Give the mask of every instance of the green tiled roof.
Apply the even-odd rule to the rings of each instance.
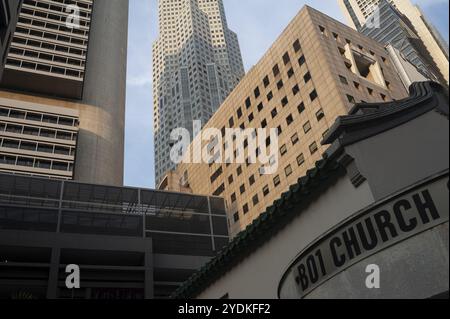
[[[222,276],[249,255],[261,246],[276,234],[294,218],[297,216],[324,191],[330,187],[337,179],[345,173],[345,169],[329,157],[317,162],[315,168],[311,170],[295,184],[277,200],[249,226],[245,230],[240,233],[209,262],[197,272],[190,277],[187,281],[172,294],[171,298],[184,299],[193,298]]]

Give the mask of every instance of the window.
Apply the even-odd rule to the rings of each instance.
[[[285,107],[288,103],[288,98],[285,96],[281,101],[282,106]]]
[[[287,153],[288,149],[287,151],[287,145],[285,144],[281,146],[280,151],[281,156],[283,156]]]
[[[297,133],[296,133],[291,137],[291,141],[293,145],[295,145],[299,142],[299,138]]]
[[[274,185],[275,187],[279,186],[281,183],[280,176],[278,175],[273,179]]]
[[[299,40],[298,39],[294,42],[293,46],[294,50],[296,53],[300,51],[301,49],[301,45]]]
[[[249,182],[252,187],[253,183],[254,185],[256,181],[255,179],[255,176],[253,175],[249,178]]]
[[[254,120],[254,116],[253,113],[250,113],[248,117],[248,119],[250,123]]]
[[[299,84],[295,85],[292,89],[293,94],[296,95],[298,94],[300,90],[298,85]]]
[[[246,190],[245,185],[246,184],[242,184],[240,187],[240,193],[241,195],[245,193]]]
[[[277,128],[277,136],[280,136],[281,135],[283,131],[281,126],[280,124]]]
[[[259,198],[257,194],[253,196],[252,201],[254,206],[256,206],[259,202]]]
[[[234,176],[232,175],[230,175],[228,179],[228,183],[231,185],[234,181]]]
[[[290,78],[295,74],[293,68],[290,68],[287,73],[288,77],[289,78]]]
[[[232,116],[229,120],[229,126],[232,127],[234,126],[234,119]]]
[[[247,98],[245,102],[246,107],[247,109],[251,107],[251,102],[250,98]]]
[[[273,68],[272,71],[273,69],[273,74],[275,77],[279,75],[280,73],[279,67],[277,63]]]
[[[288,126],[293,123],[294,120],[292,115],[290,114],[286,119],[286,120]]]
[[[278,114],[277,110],[275,107],[271,112],[272,119],[273,118],[275,118]]]
[[[308,72],[304,75],[304,79],[305,83],[308,83],[311,79],[311,77],[310,72]]]
[[[341,83],[347,85],[348,85],[348,83],[347,79],[343,76],[340,75],[339,78]]]
[[[242,116],[243,115],[242,110],[243,109],[239,108],[238,107],[237,114],[239,120]]]
[[[299,113],[301,114],[302,113],[305,111],[305,106],[303,102],[301,102],[298,106],[297,108]]]
[[[231,201],[232,203],[236,202],[237,198],[236,193],[233,193],[231,196]]]
[[[307,122],[303,125],[303,129],[306,135],[311,129],[311,125],[309,121]]]
[[[383,101],[386,101],[386,95],[385,95],[381,93],[380,94],[380,95]]]
[[[271,90],[267,95],[267,100],[270,101],[273,99],[273,94]]]
[[[213,193],[213,196],[220,196],[225,190],[225,184],[224,183],[220,185],[222,186],[219,186],[217,190]]]
[[[278,91],[279,90],[282,88],[283,88],[284,85],[283,80],[279,80],[277,84]]]
[[[263,79],[263,83],[266,89],[270,84],[270,81],[268,76],[267,76]]]
[[[283,61],[286,66],[290,61],[290,57],[287,51],[283,56]]]
[[[239,166],[237,169],[237,174],[239,177],[242,173],[242,166]]]
[[[320,122],[325,116],[323,109],[322,108],[320,109],[316,112],[316,117],[318,122]]]
[[[300,154],[297,158],[297,162],[298,166],[302,166],[305,162],[304,154]]]
[[[321,33],[323,36],[327,36],[326,31],[326,29],[324,27],[319,25],[319,29]]]
[[[385,81],[386,86],[389,91],[391,89],[391,85],[389,81]]]
[[[259,87],[256,87],[254,91],[254,95],[256,99],[257,98],[260,96],[260,91]]]
[[[289,165],[285,168],[285,173],[287,178],[288,177],[291,175],[292,175],[292,171],[293,173],[291,165]]]
[[[367,88],[369,95],[371,95],[372,97],[373,93],[373,89],[369,88]]]
[[[306,63],[306,60],[303,54],[298,60],[299,65],[302,66]]]
[[[249,208],[248,204],[245,204],[243,207],[243,213],[244,215],[248,213],[249,212]]]
[[[267,121],[265,118],[261,123],[262,128],[266,128],[267,126]]]
[[[260,112],[262,111],[264,107],[262,102],[260,103],[259,103],[257,107],[259,113]]]
[[[353,82],[355,88],[359,90],[360,90],[360,84],[357,82]]]
[[[348,95],[346,95],[349,102],[352,103],[356,103],[356,101],[354,97],[350,95],[346,94]]]
[[[237,212],[233,215],[234,221],[234,222],[238,222],[239,220],[239,212]]]
[[[311,154],[312,155],[317,152],[318,148],[317,143],[315,142],[313,143],[309,146],[309,147]]]
[[[312,103],[318,96],[316,90],[313,90],[310,94],[310,99]]]
[[[266,197],[268,194],[269,196],[270,190],[268,185],[266,185],[265,187],[264,185],[263,192],[264,197]]]

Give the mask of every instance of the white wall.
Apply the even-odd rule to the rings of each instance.
[[[220,279],[197,297],[201,299],[211,299],[220,298],[228,293],[231,299],[250,299],[254,298],[261,299],[277,299],[277,291],[279,282],[283,274],[294,259],[307,245],[338,223],[367,206],[373,203],[374,199],[368,186],[367,182],[355,189],[347,177],[343,177],[308,208],[280,232]]]

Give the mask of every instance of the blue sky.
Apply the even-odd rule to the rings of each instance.
[[[158,35],[157,6],[157,0],[130,0],[127,89],[125,159],[125,186],[154,187],[153,127],[152,82],[152,44]],[[341,21],[345,22],[336,0],[233,0],[224,0],[225,8],[229,27],[238,34],[245,67],[246,71],[258,61],[303,5],[307,4]],[[440,30],[447,42],[449,37],[449,0],[412,0],[420,5],[434,25]]]

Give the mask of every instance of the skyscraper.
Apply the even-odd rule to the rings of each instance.
[[[168,175],[160,185],[164,189],[174,191],[190,191],[197,194],[212,194],[226,198],[228,218],[230,222],[230,232],[233,237],[244,229],[269,207],[318,161],[327,148],[320,143],[338,116],[345,115],[353,108],[355,103],[399,100],[408,95],[383,45],[366,36],[312,8],[305,6],[291,22],[262,58],[244,77],[203,129],[217,129],[217,135],[203,141],[201,146],[210,148],[214,159],[220,159],[218,163],[181,163],[174,173]],[[277,129],[278,139],[262,137],[263,141],[255,147],[256,140],[260,138],[260,133],[242,133],[240,139],[227,138],[226,128],[238,129]],[[267,148],[271,148],[269,164],[273,169],[273,174],[261,174],[260,168],[264,166],[259,160],[252,163],[251,158],[254,154],[267,154]],[[190,144],[190,154],[195,154],[194,146],[199,139]],[[242,160],[237,159],[242,153]]]
[[[414,5],[408,0],[389,0],[389,3],[393,5],[396,9],[408,19],[415,32],[423,43],[426,50],[441,74],[441,76],[448,84],[449,80],[449,50],[448,45],[433,25],[428,20],[420,8]],[[369,21],[377,22],[378,18],[381,18],[377,10],[380,0],[338,0],[339,3],[351,26],[359,30]],[[375,13],[379,16],[372,15]],[[375,24],[374,27],[379,28]]]
[[[159,0],[159,38],[153,45],[153,86],[155,153],[155,167],[156,183],[160,182],[163,175],[169,170],[175,168],[175,164],[170,161],[170,147],[174,141],[170,141],[170,133],[175,128],[182,127],[188,129],[193,135],[193,120],[199,120],[204,125],[239,81],[244,74],[243,65],[237,35],[228,28],[222,0]]]
[[[25,0],[20,10],[16,29],[11,39],[10,49],[7,56],[0,91],[0,171],[12,173],[76,180],[82,182],[121,186],[123,181],[125,95],[128,12],[128,1],[118,0],[87,0],[65,1],[57,0],[43,1]]]
[[[0,78],[1,80],[4,65],[11,37],[13,32],[14,32],[17,20],[17,14],[21,4],[22,0],[2,0],[0,3]]]

